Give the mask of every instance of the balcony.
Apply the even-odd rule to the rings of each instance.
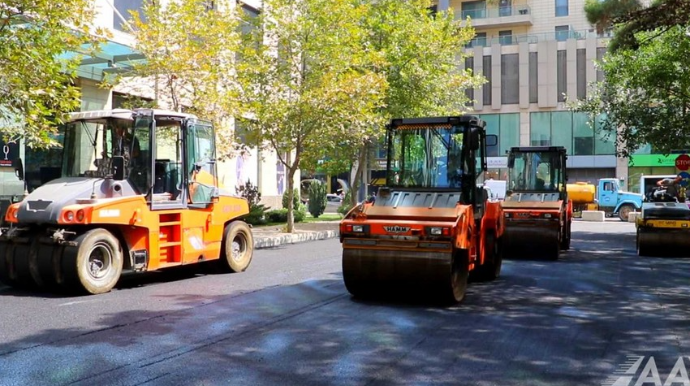
[[[583,40],[588,38],[607,39],[612,37],[611,31],[603,34],[599,34],[585,30],[576,31],[572,30],[569,31],[561,31],[549,33],[533,34],[519,34],[507,36],[483,37],[477,37],[469,42],[465,48],[480,47],[488,47],[495,43],[503,46],[512,45],[516,45],[520,43],[525,42],[532,44],[542,41],[565,41],[570,39]]]
[[[474,28],[489,27],[497,27],[532,26],[533,23],[531,9],[529,5],[517,5],[497,7],[490,7],[478,9],[459,11],[455,12],[455,19],[465,20],[469,17]]]

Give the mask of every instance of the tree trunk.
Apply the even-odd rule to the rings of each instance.
[[[287,214],[287,218],[286,233],[293,233],[294,229],[294,216],[293,216],[295,208],[293,207],[294,193],[294,176],[296,172],[297,168],[295,164],[291,160],[291,155],[288,151],[286,158],[287,180],[288,198],[287,207],[288,211]]]
[[[365,168],[366,156],[367,148],[366,146],[360,150],[357,163],[355,167],[355,171],[353,179],[351,182],[351,206],[354,207],[357,203],[357,198],[358,192],[362,179],[362,175]]]

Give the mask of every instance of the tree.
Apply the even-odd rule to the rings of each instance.
[[[602,129],[615,136],[619,155],[626,157],[642,146],[650,144],[661,153],[669,154],[672,150],[690,146],[686,139],[690,137],[690,64],[688,60],[690,49],[690,38],[683,26],[675,26],[660,34],[656,31],[636,33],[635,37],[639,45],[637,49],[621,49],[612,54],[607,54],[600,65],[605,77],[605,81],[593,85],[587,99],[573,104],[573,109],[589,113],[593,116],[605,113],[606,119],[601,122]]]
[[[237,66],[242,101],[248,109],[248,129],[254,133],[258,144],[266,144],[276,152],[279,160],[286,167],[287,191],[289,196],[287,231],[292,232],[294,228],[293,210],[294,177],[305,155],[318,154],[320,149],[342,138],[355,138],[363,136],[371,127],[381,124],[377,111],[382,105],[386,86],[385,77],[376,71],[381,65],[381,58],[378,52],[368,47],[367,32],[362,22],[370,6],[369,2],[354,0],[331,1],[327,0],[264,0],[262,13],[256,20],[258,28],[246,36]]]
[[[439,115],[459,115],[467,110],[466,105],[468,98],[465,93],[466,89],[479,87],[486,80],[480,75],[473,75],[471,70],[460,70],[459,66],[469,54],[465,53],[464,47],[474,36],[474,31],[469,22],[464,26],[454,19],[454,12],[431,13],[429,0],[382,0],[373,3],[366,17],[367,45],[381,54],[385,60],[385,64],[375,69],[380,75],[385,77],[388,85],[384,106],[377,110],[377,122],[388,122],[391,118]],[[322,147],[317,157],[330,158],[322,167],[335,171],[344,166],[355,168],[351,189],[356,192],[366,167],[366,161],[373,152],[373,147],[382,141],[385,125],[372,123],[362,135],[342,137],[328,146]],[[357,194],[350,194],[351,206],[357,202]]]
[[[66,0],[62,1],[44,0],[11,0],[0,3],[0,99],[0,131],[6,141],[24,140],[27,145],[37,148],[51,147],[57,144],[50,136],[56,133],[56,125],[64,121],[67,113],[78,110],[81,101],[79,87],[73,83],[77,77],[76,70],[84,53],[88,55],[98,48],[96,35],[105,36],[104,31],[92,28],[93,6],[91,0]],[[85,50],[82,46],[93,42],[92,48]]]
[[[646,39],[654,39],[675,26],[686,26],[690,21],[690,2],[686,0],[656,0],[648,7],[643,7],[639,0],[586,0],[585,11],[589,22],[596,25],[598,33],[615,28],[615,34],[609,45],[609,50],[613,52],[619,49],[629,48],[636,49],[640,46],[635,34],[641,32],[657,31],[657,34],[648,35]]]
[[[171,110],[179,111],[185,109],[213,122],[219,132],[217,136],[217,153],[221,159],[233,154],[234,146],[228,124],[229,117],[235,116],[239,110],[235,90],[234,63],[240,40],[238,9],[228,0],[209,2],[205,0],[172,0],[164,2],[148,0],[143,7],[143,17],[136,12],[132,12],[131,32],[136,39],[136,48],[146,57],[145,61],[134,65],[133,71],[116,80],[132,82],[132,76],[137,83],[140,78],[151,79],[148,84],[155,84],[157,101],[160,94],[169,98]]]

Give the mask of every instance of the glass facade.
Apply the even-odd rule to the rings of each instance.
[[[589,124],[589,116],[584,113],[575,113],[567,111],[558,111],[554,112],[534,112],[530,114],[531,129],[530,134],[530,145],[535,146],[565,146],[569,155],[615,155],[615,139],[607,133],[599,131],[597,123],[597,130],[593,130]]]
[[[498,145],[487,147],[487,157],[505,156],[510,147],[519,146],[520,130],[520,115],[517,113],[510,113],[508,114],[479,114],[478,117],[486,122],[486,128],[487,134],[498,135]]]

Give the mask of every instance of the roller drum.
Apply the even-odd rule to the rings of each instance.
[[[533,223],[528,224],[506,224],[503,239],[503,252],[505,257],[546,258],[552,260],[558,259],[560,252],[560,232],[558,228],[554,227],[544,227]]]
[[[637,232],[637,250],[639,256],[655,256],[678,257],[690,257],[690,230],[674,229],[659,229],[640,227]]]
[[[389,294],[394,291],[403,290],[423,291],[434,290],[437,285],[450,283],[452,272],[452,252],[430,252],[415,250],[378,250],[345,248],[343,252],[343,276],[346,287],[351,294],[362,297],[376,295]]]

